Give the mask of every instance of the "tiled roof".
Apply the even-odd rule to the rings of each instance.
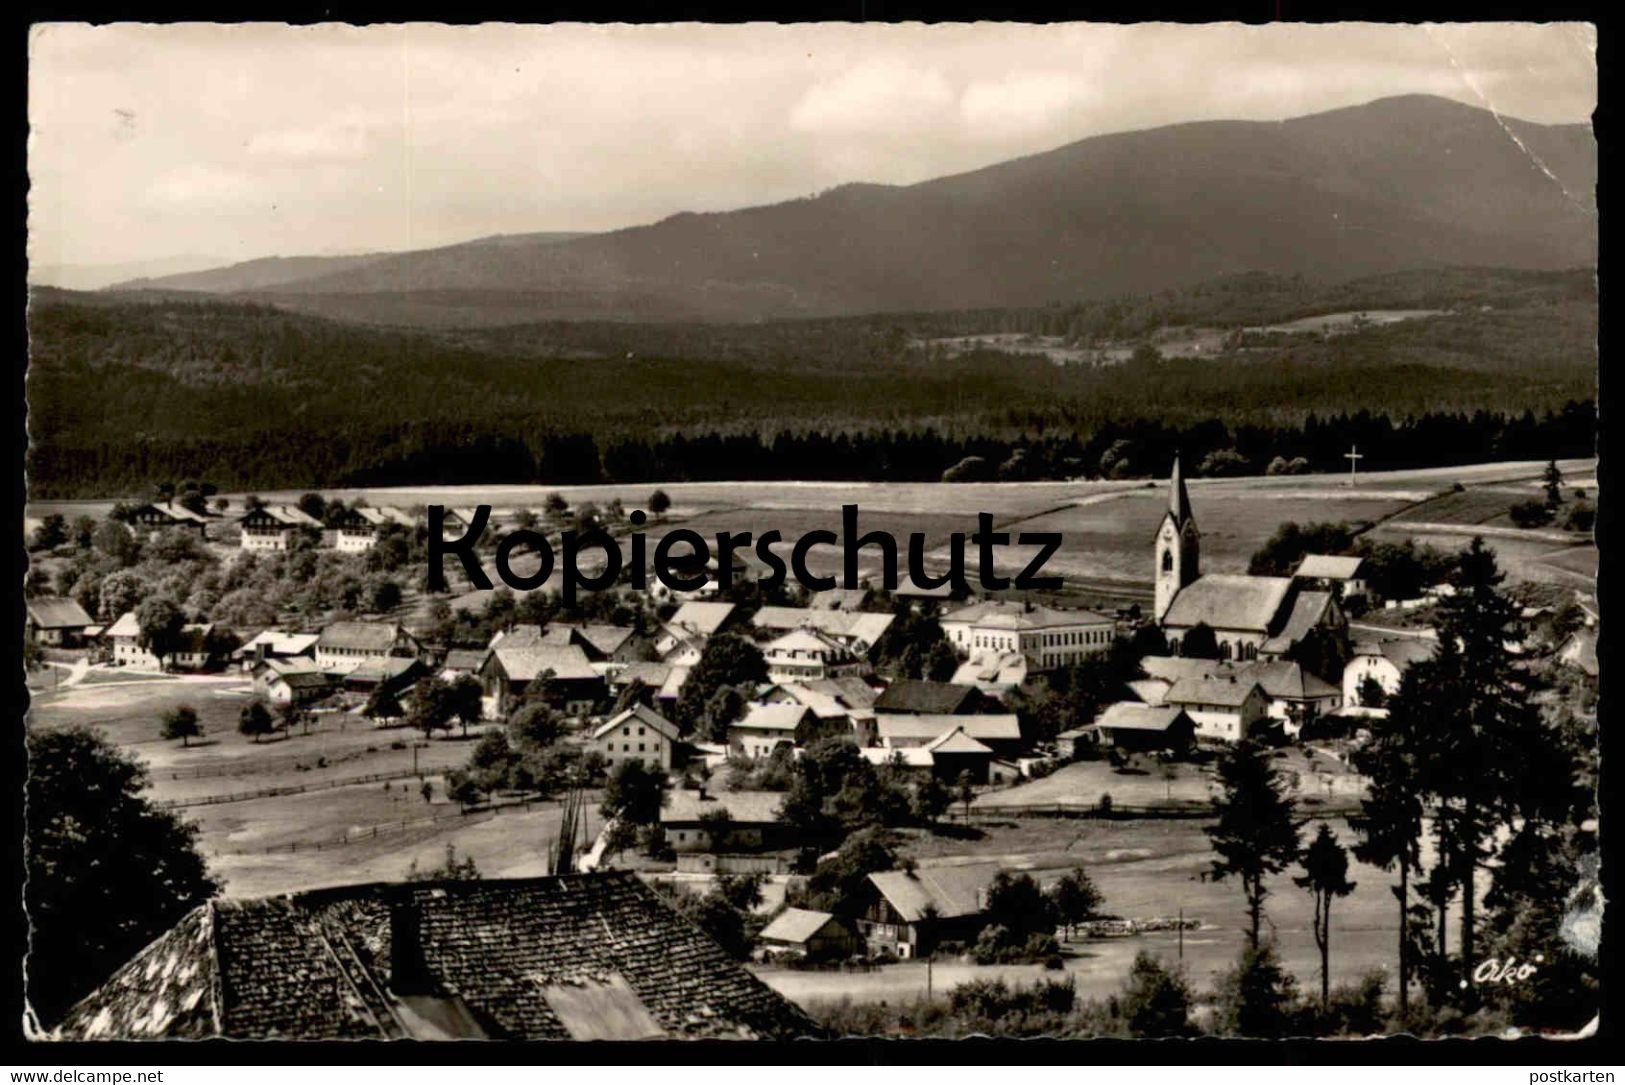
[[[955,715],[951,714],[905,714],[880,715],[876,717],[877,733],[882,740],[923,740],[928,742],[961,727],[971,737],[984,741],[1018,741],[1021,736],[1018,716],[1013,713],[997,714]]]
[[[831,913],[797,908],[787,908],[762,930],[760,939],[793,943],[804,943],[835,918]]]
[[[1408,637],[1398,637],[1373,643],[1369,642],[1360,643],[1354,650],[1356,655],[1380,655],[1392,662],[1402,673],[1413,664],[1433,657],[1438,647],[1437,642],[1430,638]]]
[[[150,503],[139,506],[132,511],[132,516],[151,511],[178,522],[197,523],[205,524],[209,522],[207,516],[199,514],[179,504],[158,504]]]
[[[580,647],[575,645],[564,646],[536,645],[510,646],[505,639],[490,651],[492,656],[511,681],[533,681],[545,671],[552,671],[554,678],[565,680],[585,680],[599,677]]]
[[[616,674],[614,680],[617,685],[628,685],[635,680],[641,680],[645,686],[658,689],[666,682],[673,669],[671,665],[663,663],[639,661],[628,664]]]
[[[805,704],[793,703],[757,704],[749,705],[744,717],[730,726],[747,729],[780,730],[793,733],[811,711]]]
[[[1164,618],[1163,625],[1186,629],[1204,623],[1212,628],[1267,633],[1281,610],[1292,586],[1292,580],[1282,577],[1261,577],[1227,574],[1209,574],[1198,578],[1176,594]]]
[[[935,764],[935,759],[931,751],[922,746],[892,748],[874,747],[862,747],[859,752],[874,766],[882,767],[895,761],[909,768],[932,768]]]
[[[723,602],[706,602],[690,601],[682,604],[670,619],[670,623],[699,633],[704,636],[711,636],[727,621],[735,608],[734,604]]]
[[[477,672],[483,665],[489,653],[490,649],[463,649],[457,648],[449,650],[443,663],[443,670],[471,673]]]
[[[818,1032],[803,1012],[757,979],[631,873],[611,872],[530,879],[361,885],[257,900],[217,900],[198,907],[69,1011],[58,1033],[66,1039],[159,1039],[163,1038],[318,1039],[452,1038],[553,1039],[707,1038],[786,1039]],[[395,974],[397,960],[414,961],[421,974],[417,984]]]
[[[906,922],[915,922],[923,918],[929,908],[939,920],[978,914],[985,910],[984,894],[1001,868],[997,862],[976,864],[918,867],[912,871],[889,871],[869,874],[869,880]]]
[[[765,646],[764,653],[770,655],[799,652],[826,662],[839,662],[853,660],[853,654],[846,646],[815,629],[799,628],[782,635]]]
[[[1108,729],[1165,732],[1179,719],[1184,716],[1183,710],[1173,705],[1155,706],[1132,702],[1119,702],[1108,706],[1095,722],[1098,727]]]
[[[1263,650],[1270,652],[1284,652],[1303,639],[1321,623],[1334,602],[1332,594],[1328,592],[1299,592],[1293,600],[1291,610],[1279,633],[1266,640],[1262,646]]]
[[[1344,580],[1353,579],[1359,576],[1365,559],[1355,556],[1339,556],[1316,554],[1306,554],[1295,571],[1295,577],[1310,579]]]
[[[269,655],[296,656],[310,650],[318,642],[319,634],[305,633],[290,633],[275,629],[265,629],[232,653],[235,659],[255,654],[255,649],[263,645]]]
[[[92,619],[77,602],[69,598],[57,597],[38,597],[27,601],[27,612],[32,622],[38,627],[44,629],[82,628],[91,624]]]
[[[318,649],[341,649],[383,653],[387,652],[393,647],[400,632],[400,627],[392,623],[353,621],[340,621],[331,624],[323,629],[316,643]]]
[[[992,754],[991,749],[966,733],[965,728],[961,725],[926,744],[924,748],[934,754]]]
[[[873,706],[878,713],[912,713],[945,714],[963,711],[979,701],[981,695],[974,687],[921,680],[900,679],[891,683],[875,700]]]
[[[1001,653],[985,651],[959,667],[954,674],[952,684],[961,685],[983,684],[1005,686],[1018,686],[1026,680],[1029,665],[1026,654],[1021,652]]]
[[[995,599],[970,604],[942,617],[942,623],[966,623],[984,628],[1027,631],[1086,625],[1113,625],[1113,618],[1088,610],[1062,610],[1039,605],[1027,605]]]
[[[667,802],[660,815],[661,823],[694,823],[718,810],[726,810],[733,822],[747,824],[765,824],[777,822],[779,809],[784,799],[783,793],[768,791],[706,791],[702,801],[700,791],[692,789],[673,789],[667,793]]]
[[[1168,691],[1173,683],[1166,679],[1151,677],[1131,681],[1127,683],[1129,690],[1144,703],[1156,705],[1164,703]]]
[[[756,628],[766,630],[786,630],[813,629],[824,635],[863,644],[866,650],[876,644],[894,622],[894,616],[890,614],[834,609],[810,609],[776,606],[768,606],[760,609],[752,618],[752,623]]]
[[[1176,682],[1166,696],[1167,705],[1217,705],[1227,707],[1240,707],[1257,686],[1256,682],[1231,678],[1187,678]]]
[[[240,519],[244,523],[259,520],[269,519],[285,527],[307,526],[320,527],[320,522],[295,506],[285,505],[266,505],[248,512]]]
[[[1145,657],[1141,662],[1142,668],[1153,677],[1129,683],[1131,689],[1147,703],[1165,703],[1171,699],[1171,687],[1187,679],[1210,679],[1258,684],[1267,696],[1277,699],[1302,700],[1318,699],[1338,695],[1338,688],[1305,671],[1298,663],[1284,660],[1263,660],[1240,663],[1235,662],[1171,657]]]
[[[596,739],[612,733],[615,729],[628,723],[638,723],[649,727],[669,740],[676,740],[679,736],[679,731],[676,725],[651,708],[640,704],[625,710],[612,717],[592,732],[592,738]]]
[[[873,593],[870,589],[862,588],[849,589],[836,588],[816,592],[809,598],[809,608],[816,610],[835,610],[858,611]]]

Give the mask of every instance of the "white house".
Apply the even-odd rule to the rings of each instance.
[[[353,669],[364,663],[378,663],[393,657],[418,657],[422,651],[418,640],[398,624],[381,622],[341,621],[331,624],[321,632],[314,646],[314,654],[317,665],[324,670],[340,672]]]
[[[1088,610],[1063,610],[1037,605],[986,599],[958,609],[939,619],[943,633],[957,650],[974,661],[1019,652],[1026,657],[1031,670],[1046,671],[1067,666],[1110,650],[1115,632],[1114,619]]]
[[[301,528],[321,529],[317,520],[296,507],[287,505],[267,505],[249,511],[240,519],[241,531],[241,548],[248,551],[285,551],[289,549],[296,534]]]
[[[399,509],[391,507],[376,508],[363,506],[346,509],[333,523],[331,531],[331,545],[340,552],[363,552],[371,549],[376,543],[379,529],[391,523],[412,527],[412,519]]]
[[[844,645],[814,629],[802,628],[782,635],[768,644],[763,653],[770,679],[780,681],[816,680],[860,675],[868,669],[867,664]]]
[[[1294,579],[1305,582],[1308,587],[1337,591],[1341,599],[1345,600],[1366,595],[1368,591],[1365,559],[1356,556],[1305,554],[1294,574]]]
[[[1431,639],[1415,637],[1399,637],[1380,641],[1367,642],[1357,645],[1343,672],[1342,689],[1344,703],[1351,706],[1363,705],[1362,688],[1368,678],[1376,681],[1387,698],[1397,692],[1404,674],[1413,663],[1433,657],[1438,643]]]
[[[210,642],[214,624],[188,624],[183,627],[180,647],[161,662],[153,653],[140,644],[140,628],[134,612],[125,612],[104,634],[112,648],[112,663],[116,666],[128,666],[143,670],[161,671],[165,663],[177,670],[197,670],[206,667],[211,661]]]
[[[1165,698],[1166,704],[1182,709],[1194,724],[1197,738],[1233,743],[1244,741],[1250,731],[1267,713],[1267,697],[1257,682],[1233,677],[1225,678],[1184,678],[1173,684]]]
[[[680,738],[677,726],[650,707],[638,704],[612,717],[592,732],[587,747],[602,754],[608,769],[612,770],[619,764],[639,760],[649,767],[669,771],[673,767],[674,752]]]

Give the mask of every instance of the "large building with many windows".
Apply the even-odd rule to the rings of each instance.
[[[1110,649],[1116,629],[1112,618],[1087,610],[1062,610],[1045,606],[986,599],[959,609],[939,619],[944,634],[956,649],[973,659],[1019,652],[1026,657],[1030,670],[1045,671],[1064,667]]]

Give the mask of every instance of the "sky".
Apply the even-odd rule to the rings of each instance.
[[[39,264],[108,265],[182,257],[225,263],[260,257],[412,250],[502,233],[606,230],[655,221],[676,212],[725,210],[812,195],[850,181],[908,184],[1041,151],[1093,135],[1206,119],[1276,120],[1413,92],[1440,95],[1534,122],[1585,123],[1596,106],[1595,28],[1581,24],[1368,25],[1028,25],[983,23],[934,25],[378,26],[43,24],[30,34],[30,259]]]

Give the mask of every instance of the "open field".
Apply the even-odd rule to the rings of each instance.
[[[1239,885],[1204,878],[1213,857],[1200,821],[1048,822],[1008,829],[990,828],[989,850],[1022,856],[1012,867],[1032,870],[1042,882],[1081,862],[1105,898],[1105,913],[1141,919],[1182,915],[1202,921],[1201,929],[1184,933],[1182,963],[1177,932],[1160,932],[1125,938],[1078,940],[1069,943],[1065,967],[1083,998],[1102,998],[1119,991],[1135,954],[1143,948],[1183,967],[1198,992],[1211,989],[1221,972],[1233,966],[1245,941],[1245,907]],[[1351,982],[1372,968],[1384,969],[1392,983],[1398,925],[1391,875],[1355,862],[1349,873],[1357,888],[1333,906],[1332,983]],[[762,967],[754,971],[776,989],[807,1006],[848,997],[856,1001],[908,998],[925,994],[926,965],[910,962],[866,972],[806,972]],[[1310,895],[1292,884],[1290,871],[1269,880],[1266,931],[1275,937],[1284,965],[1306,990],[1318,982],[1319,959],[1310,928],[1314,906]],[[933,986],[937,997],[966,980],[999,978],[1026,984],[1057,976],[1038,965],[979,966],[953,961],[933,965]],[[1039,833],[1052,840],[1052,850],[1036,853],[1037,863],[1024,862]],[[1345,823],[1335,819],[1331,825],[1345,843],[1353,839]],[[921,857],[922,865],[953,860]]]

